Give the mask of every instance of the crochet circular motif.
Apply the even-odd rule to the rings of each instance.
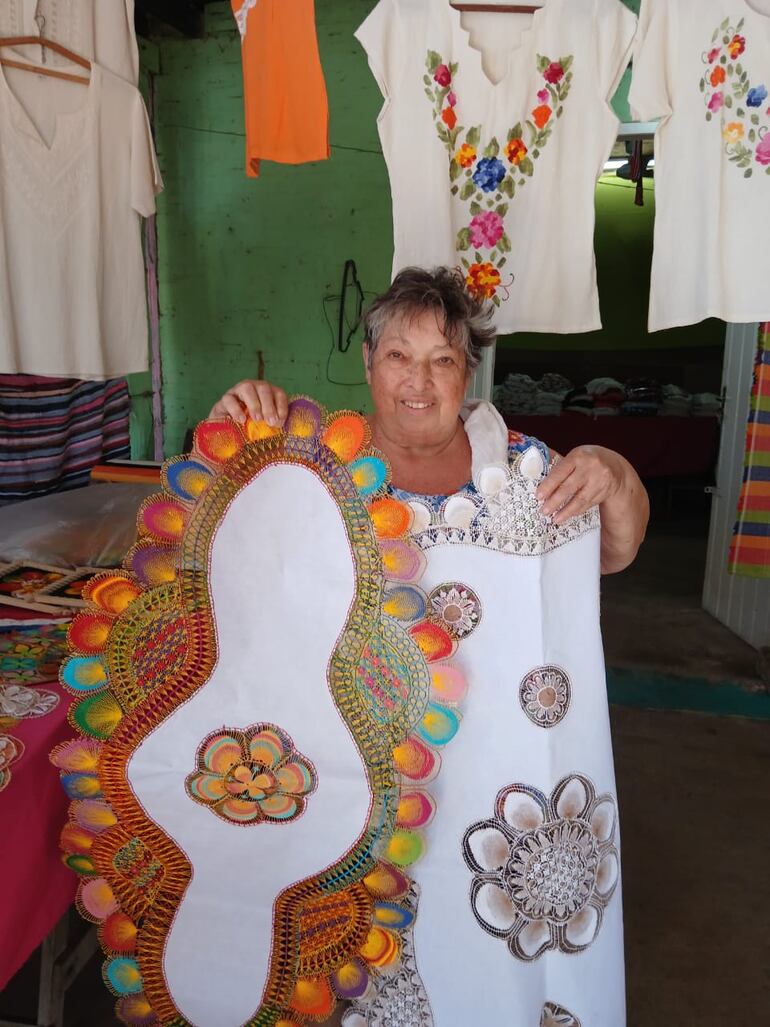
[[[528,718],[538,727],[549,728],[559,723],[567,714],[571,700],[572,687],[568,674],[559,667],[548,665],[533,670],[526,675],[520,684],[519,697],[521,706]]]
[[[578,821],[568,822],[562,821],[544,829],[530,832],[520,837],[503,874],[503,883],[514,904],[529,918],[547,917],[556,922],[564,922],[584,907],[592,891],[598,864],[598,846],[587,823]]]
[[[317,787],[317,774],[311,762],[296,750],[290,736],[273,724],[259,724],[242,731],[226,728],[208,736],[199,747],[197,755],[197,770],[186,779],[186,789],[193,800],[210,808],[220,818],[239,825],[245,825],[267,822],[285,823],[296,819],[305,811],[306,799]]]
[[[429,595],[430,609],[433,615],[452,636],[457,639],[469,636],[480,623],[482,613],[480,600],[474,591],[462,583],[452,582],[437,586]]]

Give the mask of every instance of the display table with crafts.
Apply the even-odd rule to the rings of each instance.
[[[512,415],[505,418],[510,429],[539,438],[555,451],[564,454],[579,445],[595,445],[607,447],[621,453],[644,479],[706,476],[713,471],[718,453],[720,427],[717,417],[626,417],[620,416],[592,417],[577,413],[565,413],[559,416],[539,415]]]

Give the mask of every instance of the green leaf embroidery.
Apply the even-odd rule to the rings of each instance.
[[[770,166],[769,166],[765,169],[765,173],[766,175],[770,175]]]
[[[533,159],[535,159],[539,158],[540,154],[540,150],[536,148],[532,151],[532,155]]]
[[[740,62],[738,62],[735,67],[735,71],[739,76],[743,74],[743,70],[742,66]]]
[[[510,252],[512,248],[512,246],[507,234],[503,234],[503,235],[498,242],[498,246],[501,251],[505,253]]]
[[[461,175],[462,171],[462,167],[454,159],[450,163],[450,181],[455,182],[457,178]]]
[[[505,266],[507,258],[503,257],[498,261],[498,268],[501,268]]]
[[[560,58],[560,62],[565,72],[565,73],[569,72],[574,60],[574,56],[572,55],[566,57]]]
[[[500,149],[497,139],[493,137],[490,142],[484,150],[484,156],[488,158],[494,158],[498,156]]]
[[[733,102],[733,98],[729,95],[725,97],[725,105],[728,109],[732,108]]]
[[[745,20],[742,16],[735,29],[736,33],[740,31],[744,25],[745,21]]]
[[[712,120],[712,116],[711,112],[707,112],[706,115],[706,119],[707,121],[711,121]]]
[[[475,126],[468,130],[466,137],[467,143],[475,148],[479,144],[481,135],[481,130],[480,126]]]
[[[751,177],[753,173],[753,169],[749,167],[745,172],[744,170],[744,178],[749,178]]]
[[[757,125],[759,125],[759,116],[755,113],[751,115],[751,120],[752,124]]]
[[[476,187],[471,178],[465,182],[460,191],[460,200],[468,200],[476,191]]]
[[[494,205],[494,199],[487,199],[486,204],[487,208],[491,210],[491,209]]]
[[[745,118],[745,112],[742,108],[738,107],[736,111],[737,116],[741,118]]]
[[[451,194],[455,196],[457,195],[459,191],[459,187],[457,185],[453,185],[451,189]]]
[[[482,212],[482,208],[475,200],[470,203],[470,213],[474,216]]]
[[[470,249],[470,229],[466,227],[462,229],[458,232],[456,243],[456,248],[460,251],[466,251]]]
[[[509,203],[499,203],[495,210],[495,211],[499,216],[504,217],[506,216],[509,208]]]
[[[502,182],[500,186],[500,192],[513,199],[515,192],[515,186],[513,178],[511,176],[507,176]]]
[[[429,50],[427,60],[427,66],[431,74],[435,72],[442,62],[441,56],[437,53]]]
[[[483,262],[483,258],[480,252],[477,250],[474,255],[475,255],[475,260],[478,264],[479,263]]]
[[[522,174],[528,177],[532,177],[534,170],[534,165],[532,160],[527,155],[520,163],[519,168]]]
[[[541,74],[546,71],[550,64],[550,59],[542,55],[537,55],[537,66],[538,70]]]
[[[427,97],[433,102],[433,98],[434,99],[432,90],[426,88],[424,91]],[[435,110],[433,113],[435,120],[436,116]]]
[[[754,128],[749,130],[748,137],[751,143],[756,143],[757,134]]]

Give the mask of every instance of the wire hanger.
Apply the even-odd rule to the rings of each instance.
[[[502,13],[525,13],[529,14],[534,13],[542,8],[544,4],[533,5],[531,4],[495,4],[451,3],[450,6],[454,9],[461,12]]]
[[[17,48],[21,46],[39,46],[56,53],[90,72],[92,67],[91,62],[73,51],[54,41],[41,36],[22,36],[18,37],[0,37],[0,48]],[[61,79],[87,85],[90,83],[90,78],[52,69],[29,64],[8,58],[0,57],[0,65],[37,74]]]

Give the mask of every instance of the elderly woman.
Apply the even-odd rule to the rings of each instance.
[[[429,796],[420,786],[404,798],[407,825],[413,806],[426,838],[425,852],[409,872],[414,883],[409,899],[414,922],[404,932],[399,970],[373,976],[367,993],[355,999],[343,1016],[344,1027],[442,1027],[501,1022],[516,1027],[621,1027],[625,1021],[619,835],[599,618],[598,574],[618,572],[632,562],[644,537],[649,511],[645,491],[633,468],[619,454],[597,447],[579,447],[560,459],[538,441],[508,431],[491,404],[463,401],[469,379],[492,335],[485,313],[453,271],[406,269],[367,312],[364,357],[374,408],[370,421],[373,443],[391,463],[393,496],[410,504],[414,517],[411,535],[426,561],[420,582],[430,619],[452,637],[452,669],[436,679],[449,705],[437,706],[423,727],[437,755],[432,772],[417,774],[418,783],[430,778]],[[213,407],[212,415],[282,424],[287,414],[287,394],[265,381],[244,381],[232,389]]]
[[[484,348],[494,343],[494,334],[488,326],[488,314],[466,291],[461,278],[448,269],[429,271],[409,267],[398,275],[388,291],[373,303],[366,317],[363,355],[374,407],[370,420],[374,444],[390,461],[393,486],[400,492],[432,497],[432,502],[473,487],[471,475],[472,453],[463,418],[465,392]],[[624,570],[634,559],[643,540],[649,516],[648,496],[635,470],[623,456],[600,446],[579,446],[554,464],[536,492],[544,513],[559,525],[597,505],[601,513],[601,571],[606,575]],[[288,413],[288,398],[284,390],[266,381],[246,380],[232,387],[213,407],[210,418],[228,416],[243,422],[247,415],[275,426],[282,424]],[[520,437],[512,436],[511,452],[525,448]],[[497,426],[502,439],[505,430],[501,420]]]

